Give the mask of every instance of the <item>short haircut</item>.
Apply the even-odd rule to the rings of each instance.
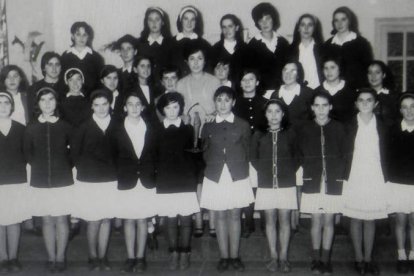
[[[394,79],[393,74],[389,67],[382,61],[378,60],[374,60],[368,65],[367,69],[367,73],[369,67],[376,65],[380,67],[384,75],[385,73],[385,77],[382,82],[383,87],[392,90],[394,89]]]
[[[245,75],[250,74],[254,74],[258,82],[259,81],[260,83],[260,75],[259,71],[253,68],[244,68],[241,73],[240,77],[240,81],[242,80]]]
[[[134,57],[133,66],[135,68],[136,68],[142,60],[147,60],[149,61],[151,65],[151,70],[153,66],[153,64],[152,59],[150,57],[143,55],[138,55],[138,57],[137,55],[135,59]]]
[[[130,97],[134,97],[138,98],[139,102],[140,100],[141,105],[143,104],[140,97],[136,91],[131,91],[133,92],[129,92],[124,98],[123,102],[123,106],[126,106],[126,104]]]
[[[321,64],[321,69],[323,72],[324,67],[327,62],[333,62],[338,65],[339,69],[339,76],[342,77],[343,77],[343,72],[345,72],[345,66],[342,57],[338,55],[332,55],[330,56],[326,56],[323,60]]]
[[[283,68],[288,64],[295,64],[295,65],[297,69],[297,83],[301,85],[304,84],[304,70],[302,65],[298,60],[290,59],[292,60],[288,60],[284,65]],[[281,76],[282,79],[284,77],[282,76]],[[283,73],[281,74],[283,75]],[[283,69],[282,70],[283,72]]]
[[[414,92],[412,91],[405,91],[407,92],[403,92],[400,97],[399,100],[399,108],[401,108],[401,105],[403,101],[404,100],[408,98],[413,99],[414,101]]]
[[[114,73],[114,72],[118,74],[118,72],[117,68],[113,65],[105,65],[101,71],[100,74],[100,79],[102,79],[109,75],[109,74]]]
[[[185,45],[183,52],[184,59],[188,61],[189,57],[193,54],[198,52],[201,51],[203,55],[206,62],[207,62],[207,50],[203,44],[202,41],[198,40],[190,40]]]
[[[55,116],[59,116],[58,103],[58,94],[53,88],[47,87],[43,87],[36,92],[36,96],[35,111],[36,116],[38,116],[42,113],[40,109],[39,104],[41,98],[46,95],[51,94],[53,95],[56,101],[56,108],[53,115]]]
[[[273,30],[276,31],[280,26],[280,18],[279,14],[277,10],[271,3],[267,2],[263,2],[255,6],[252,10],[251,14],[256,27],[260,30],[260,25],[259,27],[258,21],[266,15],[272,16],[271,17],[273,21]]]
[[[76,68],[71,68],[67,70],[66,71],[64,75],[64,81],[67,83],[69,79],[70,79],[75,75],[79,74],[81,77],[84,84],[85,80],[83,73],[80,69]]]
[[[376,102],[378,101],[378,95],[375,89],[368,87],[364,87],[366,88],[361,88],[356,90],[356,96],[355,100],[357,100],[361,94],[371,94]]]
[[[98,89],[91,92],[89,99],[90,97],[90,103],[92,104],[95,99],[99,98],[103,98],[107,99],[107,101],[111,104],[113,100],[113,96],[111,92],[107,89]]]
[[[173,103],[178,103],[179,107],[179,115],[180,117],[183,113],[184,107],[184,99],[182,95],[180,93],[176,92],[170,92],[162,95],[159,99],[157,104],[157,108],[162,115],[165,116],[164,108],[169,105]]]
[[[181,73],[179,67],[175,65],[166,65],[168,66],[164,66],[160,71],[160,73],[161,79],[164,75],[165,74],[172,73],[176,73],[177,77],[179,78],[181,77]]]
[[[217,98],[222,95],[227,95],[230,99],[235,100],[236,96],[236,92],[231,88],[226,86],[220,86],[215,92],[213,98],[215,102]]]
[[[11,111],[9,115],[9,116],[14,112],[15,106],[14,99],[12,95],[12,94],[6,91],[1,91],[0,93],[0,97],[4,97],[8,99],[11,105]]]
[[[61,56],[55,52],[53,52],[49,51],[44,54],[41,59],[41,68],[43,76],[47,75],[46,74],[45,69],[46,65],[50,60],[54,58],[58,59],[61,64]]]
[[[315,102],[316,98],[323,98],[327,100],[330,106],[331,105],[333,104],[333,98],[328,92],[322,91],[316,91],[313,95],[310,103],[311,103],[312,106]]]
[[[89,24],[84,21],[79,21],[74,23],[73,23],[70,29],[71,34],[74,35],[80,28],[84,28],[85,32],[89,35],[88,36],[87,46],[91,47],[94,36],[94,32],[92,28]],[[72,46],[74,46],[74,41],[71,37],[72,42]]]
[[[128,43],[132,45],[135,50],[137,50],[137,45],[138,43],[136,38],[129,34],[126,34],[117,40],[114,44],[112,49],[115,50],[120,50],[123,43]]]

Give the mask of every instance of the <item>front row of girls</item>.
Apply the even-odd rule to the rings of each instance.
[[[264,210],[266,221],[266,232],[271,258],[267,265],[268,270],[288,272],[292,269],[288,259],[290,232],[290,211],[299,209],[312,215],[311,238],[313,251],[311,268],[314,273],[332,273],[330,257],[334,233],[334,216],[340,212],[351,218],[351,236],[355,253],[355,269],[360,273],[380,273],[372,257],[376,219],[384,218],[391,212],[397,212],[398,270],[407,270],[414,262],[413,245],[407,257],[405,247],[407,219],[412,225],[414,209],[411,198],[414,176],[412,172],[414,140],[414,94],[405,93],[400,100],[400,109],[403,119],[391,131],[391,137],[380,119],[373,114],[378,101],[375,89],[359,89],[355,102],[359,114],[346,126],[331,118],[332,96],[324,91],[315,92],[310,103],[315,119],[306,121],[301,129],[291,128],[285,103],[280,99],[270,99],[263,108],[268,127],[257,128],[252,137],[249,124],[232,113],[235,102],[235,91],[223,85],[214,93],[215,118],[204,126],[201,133],[203,153],[206,165],[200,203],[197,199],[197,180],[192,152],[194,130],[180,119],[184,109],[184,99],[178,92],[169,92],[159,98],[157,108],[164,118],[160,125],[152,125],[140,116],[146,108],[141,94],[134,92],[124,98],[123,107],[126,116],[123,121],[113,119],[110,113],[113,94],[107,89],[96,90],[89,96],[93,115],[73,131],[73,126],[60,118],[57,92],[48,87],[38,90],[35,98],[39,113],[34,121],[27,128],[11,119],[15,106],[13,95],[7,92],[0,92],[0,149],[2,153],[0,177],[0,208],[0,270],[5,271],[18,271],[21,267],[17,255],[20,232],[20,222],[33,216],[41,216],[43,221],[43,235],[48,255],[47,267],[49,271],[64,271],[66,267],[65,255],[69,232],[69,214],[88,221],[87,233],[90,270],[110,270],[111,266],[106,256],[110,231],[109,219],[117,217],[125,220],[124,232],[128,258],[123,268],[124,272],[142,272],[146,270],[145,245],[147,234],[147,219],[157,215],[165,217],[170,255],[169,268],[186,270],[190,264],[191,240],[191,216],[202,208],[212,210],[215,214],[217,237],[220,252],[219,271],[225,271],[231,267],[239,272],[245,269],[239,253],[241,228],[240,210],[255,201],[255,210]],[[258,172],[258,188],[255,200],[249,181],[249,161]],[[303,184],[301,197],[297,198],[295,174],[299,166],[303,166]],[[26,177],[26,162],[30,165],[30,184]]]

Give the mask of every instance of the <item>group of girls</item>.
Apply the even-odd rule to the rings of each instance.
[[[45,78],[29,88],[22,69],[13,65],[5,66],[0,73],[0,149],[2,153],[0,177],[0,270],[4,272],[21,270],[17,255],[21,222],[35,216],[42,217],[43,235],[48,255],[47,270],[60,272],[66,269],[65,257],[70,228],[69,215],[87,221],[88,261],[91,270],[112,270],[107,257],[111,218],[123,219],[127,258],[122,271],[146,271],[145,247],[150,219],[157,215],[163,218],[170,253],[169,270],[187,269],[190,265],[192,218],[196,213],[195,233],[201,230],[200,208],[209,209],[211,234],[217,236],[220,258],[217,268],[221,273],[231,268],[242,272],[245,267],[240,257],[241,213],[252,223],[253,210],[262,211],[271,258],[266,266],[269,271],[289,272],[292,268],[288,258],[292,211],[311,214],[312,272],[328,274],[333,272],[330,260],[336,214],[351,217],[350,233],[355,253],[355,268],[357,272],[379,274],[379,268],[372,259],[376,219],[386,218],[389,213],[397,213],[396,230],[398,249],[397,270],[402,273],[414,268],[414,244],[407,255],[405,248],[407,220],[412,226],[414,209],[412,202],[413,164],[414,94],[394,94],[391,73],[382,61],[373,61],[369,43],[359,34],[355,16],[349,8],[340,7],[333,14],[333,37],[323,43],[319,22],[315,16],[305,13],[296,23],[292,45],[276,32],[280,25],[277,9],[268,3],[259,3],[252,11],[252,17],[259,32],[248,44],[243,43],[241,22],[235,15],[227,14],[220,20],[221,40],[212,47],[202,37],[201,13],[193,6],[184,6],[177,19],[178,34],[171,39],[166,13],[158,7],[149,7],[145,14],[143,31],[139,40],[127,34],[114,43],[124,63],[121,69],[105,64],[91,46],[93,30],[86,22],[75,22],[71,29],[72,47],[61,56],[52,52],[45,53],[40,64]]]

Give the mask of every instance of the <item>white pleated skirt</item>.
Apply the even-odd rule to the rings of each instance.
[[[77,180],[74,186],[75,205],[73,209],[72,216],[88,221],[95,221],[113,218],[115,214],[114,210],[116,205],[117,181],[105,182],[99,182],[95,183],[89,182],[84,182]]]
[[[23,221],[31,218],[31,214],[30,211],[31,207],[28,203],[28,200],[32,197],[29,193],[29,183],[23,183],[21,184],[14,184],[0,185],[0,225],[3,226],[11,225],[23,222]]]
[[[73,211],[76,204],[76,200],[74,196],[74,184],[69,186],[52,188],[38,188],[30,186],[29,189],[29,193],[31,198],[30,202],[30,212],[32,216],[58,216],[71,215]]]
[[[176,217],[177,215],[186,216],[192,215],[192,214],[200,212],[199,202],[198,201],[196,192],[184,192],[180,193],[174,193],[158,194],[156,195],[158,208],[158,216]]]
[[[225,164],[218,183],[215,182],[205,177],[203,181],[203,185],[201,194],[200,207],[205,208],[210,210],[221,211],[239,208],[247,207],[249,204],[254,202],[254,195],[249,178],[233,182],[227,165]]]
[[[256,192],[255,209],[256,210],[284,209],[296,210],[298,209],[297,194],[296,186],[293,187],[281,188],[272,189],[274,188],[258,188]]]
[[[317,214],[331,214],[342,213],[343,204],[341,195],[332,195],[321,193],[302,193],[301,197],[301,201],[300,212],[304,213]]]
[[[414,212],[414,185],[410,185],[394,183],[390,182],[386,184],[390,187],[390,201],[389,199],[390,208],[389,213],[404,213],[408,214]]]
[[[138,179],[137,185],[133,189],[125,190],[117,190],[116,195],[115,217],[122,219],[144,219],[149,218],[154,216],[158,214],[156,188],[146,189]]]

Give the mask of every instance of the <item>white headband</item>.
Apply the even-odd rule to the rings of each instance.
[[[185,12],[186,13],[188,11],[190,11],[194,13],[197,18],[198,14],[198,13],[196,9],[192,6],[186,6],[185,8],[184,6],[179,15],[180,22],[181,20],[182,22],[182,18]]]
[[[10,94],[6,92],[0,92],[0,96],[3,96],[8,98],[10,102],[14,104],[14,100]]]
[[[163,18],[164,16],[164,12],[161,8],[157,7],[152,7],[148,8],[148,11],[156,11],[160,13]]]
[[[64,79],[66,83],[67,81],[67,74],[71,71],[77,71],[81,76],[84,83],[85,81],[85,79],[83,74],[81,70],[77,68],[71,68],[67,69],[64,75]]]

